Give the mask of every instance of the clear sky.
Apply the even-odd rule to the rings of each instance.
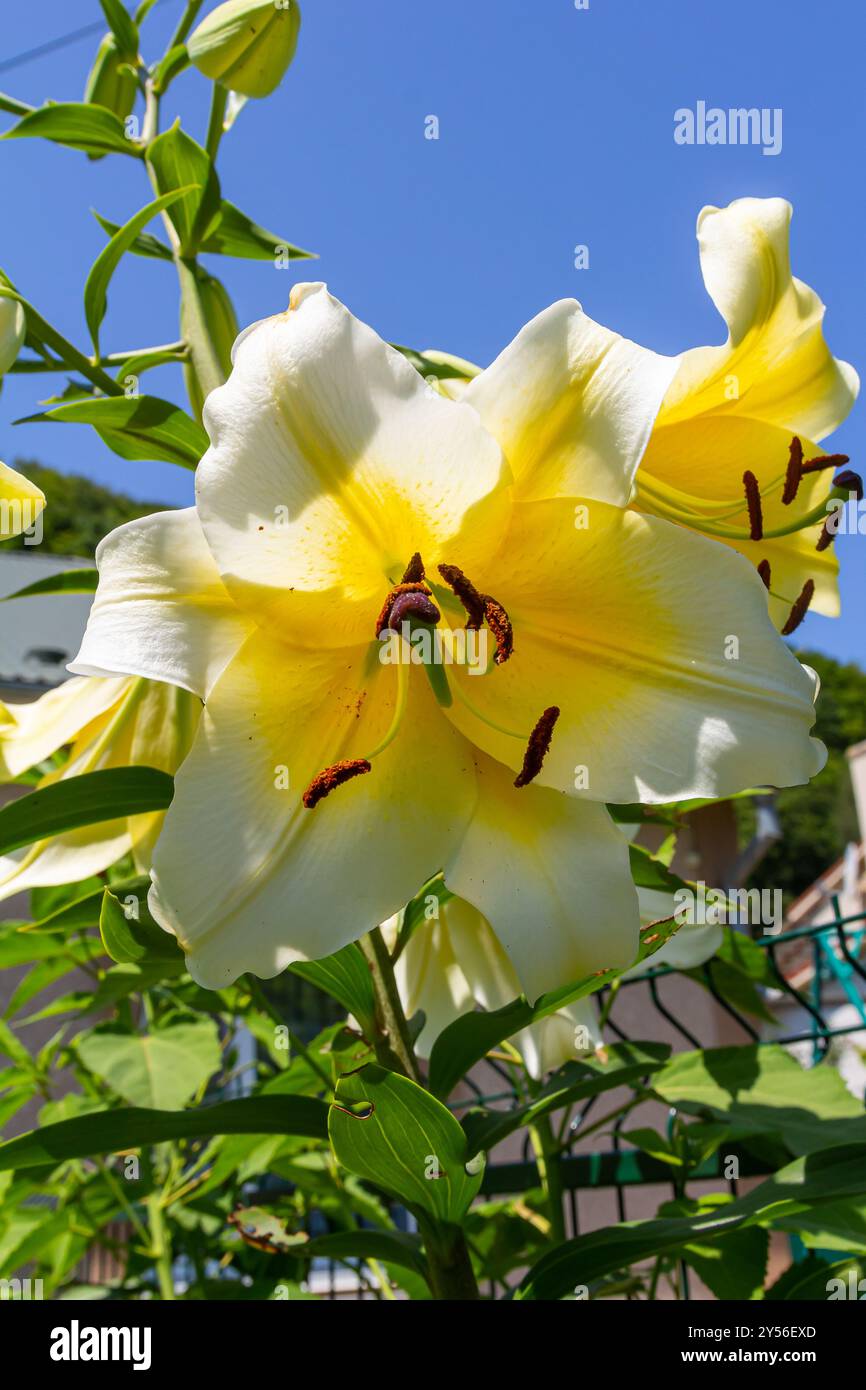
[[[725,336],[700,279],[693,224],[700,207],[747,195],[783,195],[794,203],[794,272],[818,290],[828,306],[826,329],[831,348],[866,374],[866,284],[863,271],[866,9],[860,0],[599,0],[578,11],[570,0],[304,0],[298,57],[280,91],[266,102],[248,104],[219,156],[224,194],[269,229],[320,254],[319,262],[280,272],[269,264],[215,259],[244,323],[284,309],[294,279],[319,278],[386,337],[421,348],[437,345],[486,364],[530,317],[556,298],[575,295],[595,319],[668,354]],[[81,296],[84,276],[105,241],[88,208],[122,222],[150,197],[141,168],[132,160],[87,161],[84,155],[31,140],[0,145],[0,265],[65,334],[86,345]],[[192,496],[191,475],[165,464],[128,464],[109,452],[87,426],[11,425],[32,408],[34,378],[7,379],[0,402],[0,458],[32,456],[63,470],[81,472],[144,498],[183,504]],[[79,99],[97,39],[92,37],[3,72],[3,61],[100,17],[97,0],[3,4],[0,88],[29,101]],[[104,342],[111,351],[176,339],[176,285],[171,266],[129,258],[113,282]],[[757,146],[679,146],[673,141],[674,111],[703,99],[709,106],[782,108],[782,152],[768,157]],[[866,662],[866,536],[839,537],[844,619],[808,618],[797,639],[838,657]],[[204,138],[207,85],[193,72],[179,79],[170,95],[191,134]],[[182,8],[181,0],[163,0],[146,24],[145,56],[159,56]],[[864,406],[859,405],[833,441],[865,472]],[[167,371],[148,377],[150,390],[183,400],[180,380]],[[574,269],[574,247],[589,246],[589,269]],[[424,139],[425,117],[438,116],[440,139]]]

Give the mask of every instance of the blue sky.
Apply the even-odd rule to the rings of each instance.
[[[713,5],[687,0],[590,0],[586,11],[565,0],[440,0],[434,5],[392,0],[305,0],[298,57],[280,91],[266,102],[249,103],[220,154],[223,193],[264,225],[321,256],[312,267],[284,272],[264,263],[214,260],[244,323],[283,309],[295,278],[320,278],[386,337],[419,347],[440,346],[485,364],[541,307],[573,294],[596,319],[664,353],[723,339],[723,329],[701,283],[693,225],[700,206],[746,195],[784,195],[794,203],[794,272],[817,289],[828,305],[826,329],[831,348],[866,374],[866,284],[863,273],[864,179],[863,6],[802,0],[729,0]],[[143,172],[131,159],[89,163],[84,156],[32,140],[0,145],[0,265],[65,334],[86,344],[80,289],[104,239],[88,209],[122,222],[149,198]],[[182,504],[192,499],[191,476],[166,464],[130,464],[114,456],[87,427],[11,424],[34,409],[34,378],[7,379],[0,402],[0,457],[28,456],[99,479],[141,497]],[[113,282],[104,341],[111,350],[171,341],[177,336],[175,283],[171,266],[129,259]],[[765,157],[758,146],[676,146],[673,111],[700,101],[719,106],[782,108],[783,152]],[[862,601],[866,581],[866,536],[840,537],[844,619],[808,618],[797,638],[833,655],[866,663]],[[0,88],[31,102],[80,98],[96,37],[0,73]],[[39,5],[5,5],[1,61],[100,17],[97,0],[40,0]],[[176,82],[167,104],[201,140],[206,120],[206,84],[192,72]],[[146,26],[145,55],[159,56],[182,8],[181,0],[162,0]],[[858,406],[833,443],[865,468],[863,406]],[[180,380],[167,371],[149,377],[150,390],[183,399]],[[590,269],[574,269],[575,245],[589,246]],[[423,138],[428,115],[439,118],[439,141]]]

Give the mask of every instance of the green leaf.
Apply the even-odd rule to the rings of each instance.
[[[139,38],[136,24],[120,0],[99,0],[110,29],[116,39],[121,55],[125,60],[134,62],[138,55]]]
[[[191,1023],[180,1022],[154,1029],[146,1034],[130,1034],[118,1025],[106,1025],[78,1038],[75,1045],[78,1056],[87,1068],[129,1104],[170,1110],[180,1109],[205,1087],[208,1081],[221,1068],[222,1058],[216,1026],[211,1020],[202,1019]]]
[[[471,1158],[463,1131],[451,1112],[414,1081],[369,1063],[339,1080],[329,1116],[329,1133],[333,1149],[343,1166],[402,1201],[413,1210],[425,1212],[443,1222],[460,1222],[481,1185],[482,1170],[467,1174],[466,1163]]]
[[[128,248],[132,253],[143,257],[164,260],[173,263],[173,255],[171,249],[156,237],[146,233],[141,233],[135,237]],[[121,232],[121,226],[105,218],[93,209],[93,215],[100,226],[111,238]]]
[[[327,1137],[328,1106],[318,1099],[302,1096],[248,1097],[184,1112],[134,1108],[114,1108],[49,1125],[0,1144],[0,1171],[44,1166],[71,1159],[93,1157],[183,1138],[194,1139],[230,1134],[283,1134],[323,1139]]]
[[[757,1226],[747,1226],[729,1233],[688,1243],[682,1248],[682,1257],[717,1298],[722,1301],[751,1300],[760,1297],[766,1275],[769,1241],[769,1232]],[[685,1199],[664,1203],[657,1214],[663,1217],[690,1216],[713,1210],[723,1211],[733,1200],[728,1194],[716,1193],[695,1201]]]
[[[274,261],[278,249],[290,259],[302,259],[317,258],[315,254],[292,245],[283,238],[266,230],[254,222],[229,201],[221,200],[219,219],[201,247],[200,251],[248,259]]]
[[[194,470],[209,444],[208,437],[200,425],[178,407],[157,397],[143,395],[133,397],[121,396],[69,402],[16,423],[51,421],[92,425],[112,450],[127,460],[162,460]]]
[[[152,218],[169,207],[192,189],[189,187],[170,191],[146,205],[115,233],[95,261],[88,275],[84,291],[85,315],[93,344],[95,356],[99,357],[99,329],[107,309],[107,290],[113,275],[123,256],[130,248],[138,235]]]
[[[94,568],[83,567],[50,575],[4,597],[2,602],[29,596],[39,596],[47,594],[86,594],[95,592],[98,584],[98,571]]]
[[[811,1253],[804,1261],[792,1264],[764,1294],[765,1301],[796,1301],[823,1302],[833,1298],[850,1298],[853,1285],[855,1298],[862,1300],[861,1281],[866,1279],[866,1259],[848,1259],[832,1264]],[[834,1281],[841,1281],[841,1288],[838,1282],[832,1287]]]
[[[140,963],[164,959],[182,961],[183,955],[175,937],[158,926],[146,910],[146,887],[143,894],[127,893],[124,904],[110,889],[105,889],[99,921],[100,935],[107,954],[117,963]]]
[[[163,94],[177,75],[188,67],[190,62],[187,46],[181,42],[168,50],[155,69],[152,80],[155,93],[159,95]]]
[[[0,855],[55,835],[84,826],[147,812],[167,809],[173,794],[173,780],[167,773],[148,767],[126,767],[98,771],[62,780],[17,799],[0,810]]]
[[[409,1269],[427,1280],[427,1268],[419,1238],[411,1234],[365,1229],[357,1231],[337,1232],[314,1238],[292,1252],[296,1257],[304,1259],[325,1258],[336,1260],[356,1259],[362,1261],[374,1259]]]
[[[356,1018],[363,1032],[370,1036],[375,1034],[375,996],[369,967],[359,947],[353,942],[330,956],[314,961],[298,962],[289,967],[292,972],[321,989],[335,999],[351,1014]]]
[[[216,171],[208,153],[182,130],[178,120],[170,129],[152,141],[147,150],[147,157],[159,195],[195,185],[195,191],[188,193],[168,211],[179,238],[181,254],[187,258],[195,255],[212,230],[220,214],[220,190]]]
[[[715,1211],[694,1216],[622,1223],[565,1242],[546,1255],[528,1273],[515,1293],[517,1300],[556,1300],[568,1295],[578,1284],[591,1285],[595,1280],[644,1259],[680,1251],[687,1245],[702,1244],[705,1240],[757,1224],[763,1224],[835,1198],[862,1195],[866,1189],[866,1144],[853,1144],[798,1158],[746,1195]]]
[[[670,1055],[670,1047],[664,1044],[626,1042],[614,1044],[607,1048],[604,1062],[595,1056],[568,1063],[559,1069],[531,1102],[507,1111],[471,1110],[464,1116],[462,1124],[470,1151],[489,1150],[518,1128],[531,1124],[541,1116],[622,1085],[636,1082],[643,1076],[659,1070]]]
[[[659,891],[673,893],[681,889],[689,889],[689,884],[677,875],[671,872],[663,862],[638,845],[629,844],[629,855],[632,878],[636,886]]]
[[[866,1138],[866,1121],[861,1104],[847,1089],[837,1069],[824,1063],[805,1070],[783,1047],[765,1044],[712,1049],[676,1054],[652,1079],[651,1088],[664,1102],[690,1114],[708,1115],[726,1124],[734,1135],[760,1133],[778,1136],[793,1154],[803,1154]]]
[[[6,139],[38,137],[91,154],[121,153],[141,158],[143,152],[142,147],[127,137],[124,125],[114,113],[99,105],[73,102],[49,104],[31,111],[0,138]]]
[[[580,981],[542,995],[533,1006],[522,996],[496,1011],[479,1011],[462,1015],[442,1031],[432,1048],[429,1065],[428,1082],[433,1093],[441,1098],[447,1097],[460,1079],[493,1048],[505,1039],[576,1000],[585,997],[611,983],[623,972],[609,969],[599,972]],[[672,918],[641,928],[639,951],[633,965],[640,964],[661,948],[678,929]]]

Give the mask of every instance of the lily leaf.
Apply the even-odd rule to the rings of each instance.
[[[68,402],[16,423],[53,421],[63,423],[90,424],[114,452],[128,460],[167,461],[193,470],[209,444],[206,432],[178,406],[157,397],[144,396],[116,396]]]
[[[143,1108],[113,1108],[48,1125],[0,1144],[0,1171],[44,1166],[67,1160],[117,1153],[152,1144],[184,1138],[195,1139],[228,1134],[277,1134],[326,1139],[328,1107],[322,1100],[304,1096],[256,1096],[188,1110],[168,1111]]]
[[[143,154],[143,148],[127,136],[123,122],[112,112],[100,105],[71,102],[67,103],[51,103],[30,112],[0,138],[7,139],[38,137],[91,154],[121,153],[141,158]]]
[[[127,767],[96,771],[56,782],[18,799],[0,809],[0,855],[78,827],[146,812],[167,809],[173,794],[173,779],[166,773],[150,767]]]
[[[39,596],[47,594],[80,594],[95,593],[98,582],[98,571],[94,568],[83,567],[50,575],[4,597],[2,601],[8,601],[29,596]]]
[[[467,1172],[466,1163],[474,1156],[468,1152],[465,1133],[449,1110],[414,1081],[371,1063],[339,1079],[329,1118],[329,1136],[338,1159],[347,1168],[417,1211],[425,1212],[443,1222],[459,1223],[478,1191],[483,1174],[480,1165]]]

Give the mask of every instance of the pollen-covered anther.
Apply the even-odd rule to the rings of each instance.
[[[391,589],[379,614],[376,624],[376,636],[389,627],[398,630],[402,621],[413,616],[417,617],[426,622],[437,623],[440,617],[439,611],[432,602],[430,587],[423,581],[401,582]],[[399,604],[399,611],[395,622],[395,614]]]
[[[787,620],[781,631],[784,636],[792,634],[802,622],[809,608],[814,592],[815,586],[813,580],[809,579],[805,582],[800,595],[794,604]]]
[[[743,481],[750,522],[750,540],[759,542],[763,537],[763,518],[760,489],[757,478],[753,472],[746,470],[743,475]]]
[[[515,787],[520,788],[529,784],[540,772],[551,742],[554,727],[560,715],[560,708],[550,707],[544,711],[530,734],[521,770],[514,782]]]
[[[757,571],[766,589],[769,591],[771,583],[771,568],[769,560],[764,559],[757,565]]]
[[[484,615],[489,628],[493,635],[496,643],[495,664],[500,665],[507,661],[513,652],[514,646],[512,623],[504,607],[495,599],[488,595],[484,595]]]
[[[371,764],[369,760],[362,758],[358,759],[340,761],[326,768],[315,776],[303,794],[302,800],[305,808],[312,809],[336,788],[355,777],[371,771]]]
[[[461,570],[457,566],[441,563],[438,567],[439,574],[461,602],[468,615],[466,628],[480,629],[485,621],[485,602],[484,597]]]
[[[402,578],[403,583],[419,582],[425,580],[425,567],[421,556],[419,552],[415,552],[412,556],[407,566]]]
[[[789,448],[789,458],[784,486],[781,500],[784,505],[790,505],[796,498],[802,476],[803,460],[803,453],[802,444],[798,436],[793,436]]]

